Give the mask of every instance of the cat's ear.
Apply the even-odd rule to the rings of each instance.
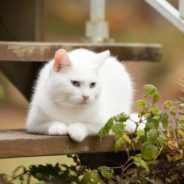
[[[71,62],[68,55],[67,51],[63,49],[58,49],[60,50],[56,51],[54,59],[54,70],[57,72],[59,72],[61,69],[71,66]]]
[[[99,69],[107,58],[110,57],[110,51],[108,50],[101,52],[97,54],[97,62],[98,60],[97,68],[97,72]]]
[[[110,51],[108,50],[101,52],[97,54],[98,60],[102,62],[105,61],[109,56],[110,58]]]

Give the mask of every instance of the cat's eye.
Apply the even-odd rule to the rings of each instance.
[[[71,81],[72,84],[76,87],[80,87],[80,82],[78,81]]]
[[[91,83],[90,84],[90,88],[93,88],[97,85],[95,84],[97,83],[93,82]]]

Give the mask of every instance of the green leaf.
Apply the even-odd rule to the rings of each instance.
[[[142,159],[140,162],[140,166],[142,167],[147,171],[149,171],[149,168],[147,162],[146,162]]]
[[[125,125],[121,122],[117,122],[113,124],[112,130],[115,135],[116,138],[122,137],[122,136],[124,133]]]
[[[126,122],[129,118],[130,120],[130,116],[124,113],[120,113],[122,114],[119,114],[115,116],[114,115],[114,120],[118,122]]]
[[[144,113],[142,112],[138,112],[138,118],[141,118],[142,117]]]
[[[40,181],[49,181],[58,176],[59,174],[60,169],[57,163],[55,166],[54,166],[50,164],[46,164],[48,165],[42,165],[34,166],[34,165],[29,167],[30,171],[30,174]]]
[[[140,135],[140,140],[142,143],[147,141],[148,139],[147,134],[144,133],[141,137]]]
[[[149,171],[149,167],[147,162],[142,159],[142,155],[141,154],[137,154],[137,155],[130,157],[134,160],[134,164],[138,167],[141,167],[145,169],[147,171]]]
[[[179,121],[179,123],[184,125],[184,116],[183,116],[181,117],[180,117],[178,121]]]
[[[100,136],[103,136],[108,135],[113,126],[114,120],[113,118],[110,118],[107,122],[104,127],[103,126],[99,133]]]
[[[152,97],[153,104],[154,103],[155,103],[160,99],[160,95],[157,89],[154,85],[148,84],[146,85],[144,85],[145,97]]]
[[[184,110],[184,103],[182,103],[180,104],[179,105],[180,110]]]
[[[144,130],[137,130],[135,140],[134,138],[134,143],[137,143],[142,140],[142,135],[143,137],[145,133]]]
[[[84,184],[100,184],[100,180],[97,170],[96,169],[94,170],[90,170],[85,173],[82,178],[81,183]]]
[[[165,112],[161,112],[160,115],[160,121],[161,121],[164,128],[167,129],[168,127],[168,121],[169,117],[168,116]]]
[[[162,134],[160,134],[158,138],[158,141],[160,145],[166,145],[167,144],[167,140],[165,136]]]
[[[131,140],[129,136],[126,134],[123,135],[124,142],[129,143],[127,144],[131,144]]]
[[[158,154],[158,152],[159,152],[157,147],[149,143],[144,143],[141,149],[141,153],[142,153],[144,159],[147,161],[155,160],[157,158]]]
[[[158,128],[160,119],[159,116],[149,116],[148,118],[147,116],[147,121],[145,129],[146,133],[147,132],[151,129],[155,129],[156,128],[157,129]]]
[[[174,116],[176,116],[177,112],[176,107],[172,107],[170,110],[171,110],[170,113]]]
[[[153,103],[156,103],[160,98],[160,94],[158,92],[154,92],[156,93],[153,95]]]
[[[150,106],[149,109],[155,116],[159,114],[160,110],[160,108],[156,106]]]
[[[109,168],[111,167],[102,166],[100,167],[98,167],[98,169],[103,177],[104,178],[107,180],[109,180],[113,178],[114,173],[113,169]]]
[[[146,84],[145,86],[144,84],[145,96],[152,96],[156,91],[157,93],[157,89],[154,85],[150,84]]]
[[[170,109],[173,107],[173,102],[174,101],[168,100],[164,102],[164,107]]]
[[[124,137],[121,137],[116,140],[115,141],[115,146],[114,144],[115,148],[115,151],[119,151],[122,147],[122,146],[125,142],[126,141],[122,138]]]
[[[147,106],[147,104],[145,100],[138,100],[136,103],[136,105],[137,109],[142,110],[146,108]]]
[[[157,129],[153,129],[149,130],[148,134],[149,138],[149,142],[152,144],[156,145],[157,143],[158,138],[159,134],[159,133]]]
[[[137,132],[136,132],[138,136],[140,136],[144,135],[144,130],[137,130]]]

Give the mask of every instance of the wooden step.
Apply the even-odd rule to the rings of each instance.
[[[114,140],[113,136],[108,136],[104,137],[100,140],[101,139],[97,136],[93,136],[86,138],[83,142],[79,143],[77,143],[72,140],[67,136],[50,136],[46,135],[30,134],[26,132],[26,131],[22,129],[17,129],[19,130],[1,130],[0,133],[0,158],[4,158],[27,157],[40,156],[61,155],[78,153],[82,154],[83,153],[92,153],[109,152],[113,152],[114,150]]]
[[[63,48],[69,51],[70,50],[77,48],[85,48],[93,50],[99,52],[107,49],[111,51],[112,55],[114,55],[118,57],[118,59],[128,61],[159,61],[161,58],[161,47],[163,47],[159,44],[155,44],[133,43],[104,43],[100,44],[90,43],[64,43],[56,42],[58,43],[46,42],[0,42],[0,61],[10,61],[35,62],[39,62],[48,61],[54,57],[55,51],[59,49],[59,48]]]

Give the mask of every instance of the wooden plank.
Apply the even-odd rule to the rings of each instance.
[[[3,41],[43,41],[44,37],[44,30],[45,26],[44,25],[45,19],[44,15],[45,11],[45,0],[18,0],[14,1],[10,0],[0,0],[0,40]],[[31,93],[31,86],[33,86],[33,82],[36,77],[37,71],[40,68],[41,64],[39,63],[34,64],[30,62],[18,63],[20,62],[0,62],[0,69],[6,76],[22,93],[26,98],[30,99]]]
[[[70,50],[77,48],[87,48],[98,52],[109,49],[113,55],[117,56],[120,60],[131,61],[159,61],[161,58],[161,45],[159,44],[153,44],[131,43],[104,43],[100,44],[90,43],[59,43],[39,42],[0,42],[0,61],[15,61],[29,62],[27,61],[35,62],[39,62],[48,61],[53,58],[55,51],[60,48],[63,48],[69,51]]]
[[[41,67],[43,64],[44,63],[37,62],[33,63],[27,62],[0,62],[0,71],[2,71],[5,75],[16,87],[26,99],[30,100],[32,94],[32,90],[34,85],[35,80],[37,76],[38,71]]]
[[[109,152],[113,152],[114,150],[113,146],[114,140],[113,136],[108,136],[101,139],[97,136],[93,136],[86,138],[83,142],[79,143],[77,143],[73,141],[67,136],[53,136],[33,134],[26,133],[26,131],[24,130],[1,130],[0,133],[0,158],[5,158],[26,157],[39,156],[60,155],[78,153],[92,153]]]

